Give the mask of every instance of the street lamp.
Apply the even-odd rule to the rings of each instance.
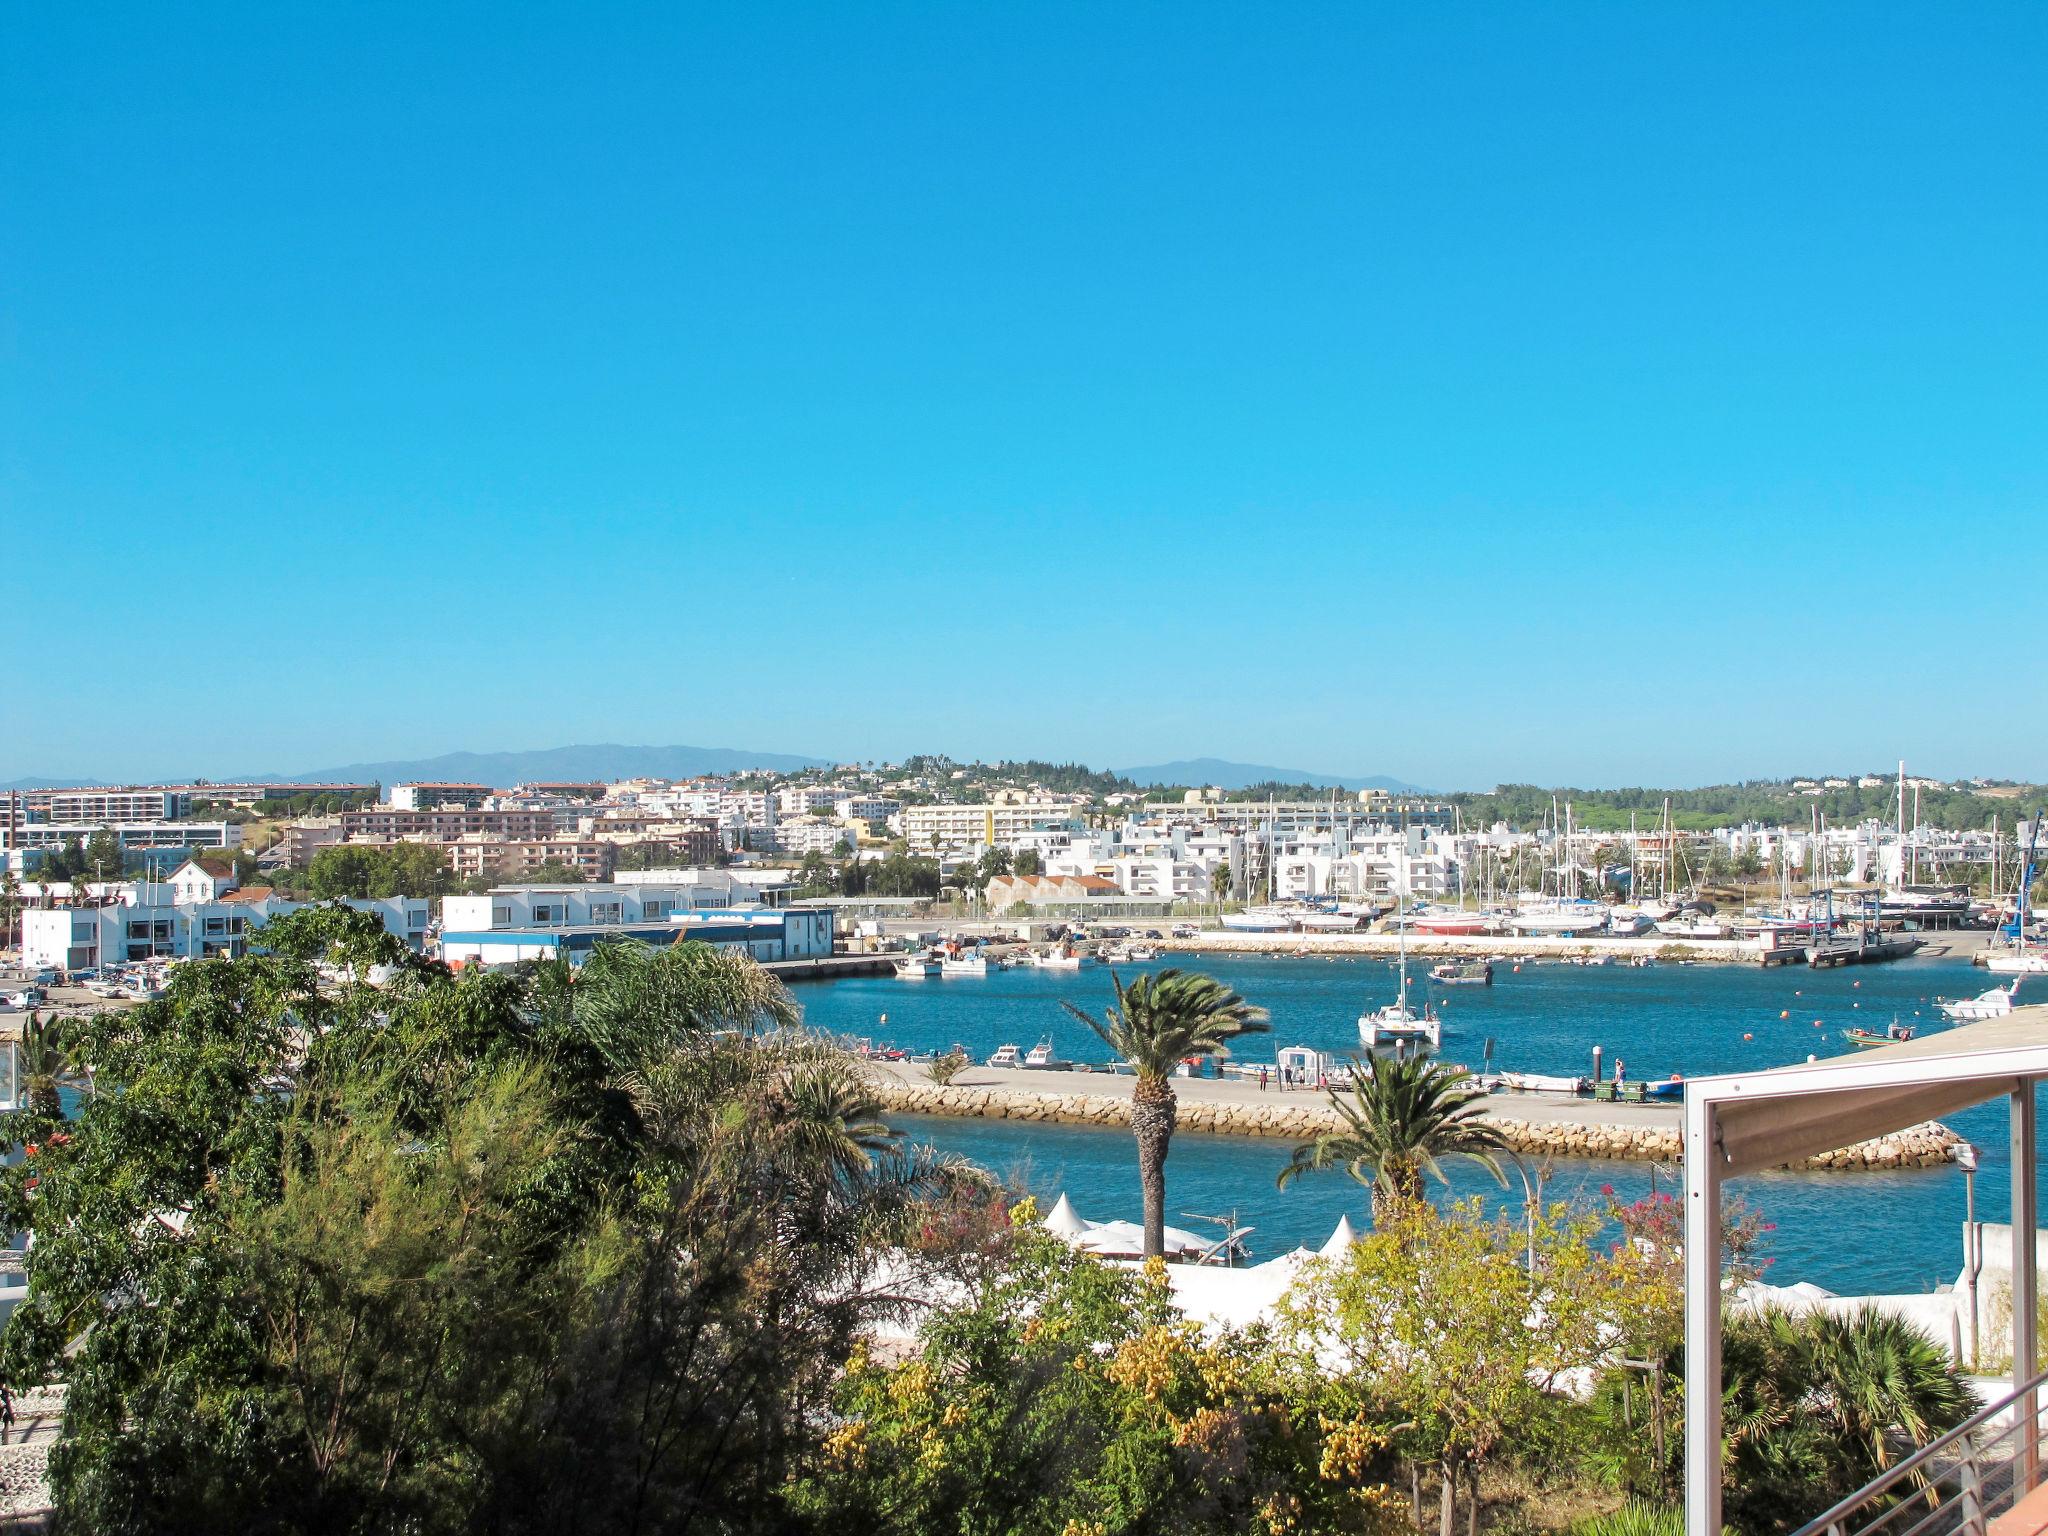
[[[1533,1279],[1536,1265],[1535,1259],[1537,1216],[1540,1205],[1542,1185],[1544,1181],[1544,1170],[1539,1166],[1533,1185],[1527,1167],[1521,1155],[1510,1149],[1505,1153],[1514,1165],[1525,1189],[1526,1241],[1526,1263],[1529,1276]]]
[[[1965,1175],[1966,1218],[1963,1231],[1965,1270],[1969,1278],[1970,1360],[1975,1366],[1979,1353],[1979,1278],[1983,1265],[1983,1231],[1974,1214],[1974,1179],[1978,1166],[1978,1149],[1967,1141],[1956,1149],[1956,1160]]]

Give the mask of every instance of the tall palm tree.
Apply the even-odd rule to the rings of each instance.
[[[1240,1035],[1267,1031],[1267,1011],[1251,1004],[1210,976],[1170,968],[1139,977],[1127,987],[1111,972],[1116,1002],[1099,1020],[1071,1003],[1062,1004],[1136,1071],[1132,1115],[1143,1194],[1144,1250],[1147,1257],[1164,1254],[1165,1163],[1177,1119],[1177,1101],[1169,1080],[1176,1066],[1186,1058],[1203,1055],[1228,1056],[1228,1042]]]
[[[1498,1131],[1484,1121],[1483,1097],[1463,1069],[1417,1057],[1375,1060],[1370,1075],[1355,1071],[1349,1098],[1332,1090],[1328,1098],[1344,1124],[1297,1147],[1276,1181],[1281,1188],[1304,1173],[1338,1167],[1369,1187],[1376,1221],[1398,1201],[1419,1202],[1423,1199],[1425,1173],[1447,1183],[1440,1161],[1451,1156],[1471,1157],[1505,1184],[1497,1155],[1507,1147]]]

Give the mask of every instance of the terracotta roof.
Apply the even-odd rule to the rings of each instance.
[[[259,902],[274,895],[274,888],[269,886],[250,886],[220,896],[222,903],[235,902]]]
[[[217,878],[232,878],[234,871],[231,861],[217,858],[200,857],[192,860],[204,872]]]

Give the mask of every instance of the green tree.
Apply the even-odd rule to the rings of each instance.
[[[1062,1005],[1091,1029],[1136,1072],[1131,1115],[1143,1193],[1144,1249],[1148,1257],[1164,1253],[1165,1165],[1177,1119],[1177,1102],[1170,1079],[1183,1059],[1205,1056],[1228,1057],[1229,1043],[1240,1035],[1268,1030],[1266,1010],[1250,1004],[1210,976],[1168,968],[1155,974],[1142,975],[1127,987],[1112,973],[1115,1004],[1099,1019],[1068,1002]]]
[[[1447,1183],[1440,1162],[1451,1156],[1473,1159],[1504,1181],[1498,1158],[1506,1143],[1485,1118],[1484,1095],[1461,1068],[1417,1056],[1374,1060],[1368,1071],[1355,1069],[1349,1095],[1332,1090],[1328,1099],[1343,1125],[1298,1146],[1276,1180],[1281,1188],[1307,1172],[1338,1167],[1370,1188],[1375,1222],[1388,1218],[1397,1204],[1423,1201],[1425,1173]]]
[[[1562,1410],[1556,1388],[1566,1375],[1602,1366],[1620,1323],[1646,1306],[1668,1307],[1668,1270],[1626,1245],[1597,1249],[1598,1215],[1553,1208],[1538,1220],[1534,1267],[1524,1267],[1526,1237],[1519,1223],[1487,1216],[1477,1199],[1441,1213],[1424,1201],[1394,1201],[1342,1258],[1312,1271],[1282,1304],[1281,1338],[1303,1355],[1332,1365],[1364,1398],[1385,1404],[1401,1425],[1396,1444],[1435,1468],[1441,1485],[1440,1532],[1452,1536],[1460,1481],[1477,1488],[1479,1470],[1508,1444],[1541,1444],[1556,1430]]]
[[[1824,1313],[1732,1315],[1726,1320],[1723,1351],[1725,1517],[1738,1531],[1777,1531],[1817,1515],[1891,1465],[1896,1444],[1920,1446],[1957,1425],[1978,1406],[1967,1385],[1950,1367],[1945,1351],[1912,1325],[1895,1317],[1867,1310],[1845,1316]]]
[[[1043,874],[1043,863],[1040,855],[1036,849],[1027,848],[1017,854],[1014,861],[1014,874],[1021,876],[1037,876]]]

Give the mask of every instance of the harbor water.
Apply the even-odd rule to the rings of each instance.
[[[1496,1069],[1590,1076],[1596,1044],[1609,1077],[1619,1055],[1631,1080],[1764,1068],[1845,1052],[1844,1028],[1882,1030],[1895,1019],[1924,1031],[1945,1028],[1931,1000],[1982,992],[1994,979],[1960,959],[1931,958],[1827,971],[1730,965],[1581,966],[1555,963],[1495,964],[1493,986],[1435,987],[1411,964],[1411,987],[1435,1001],[1445,1021],[1443,1058],[1478,1068],[1491,1039]],[[1762,1174],[1731,1185],[1774,1226],[1766,1246],[1774,1284],[1806,1280],[1842,1293],[1919,1292],[1953,1280],[1959,1268],[1965,1185],[1958,1168],[1906,1172]],[[1026,1047],[1050,1035],[1058,1056],[1101,1062],[1102,1044],[1060,1005],[1068,1001],[1098,1014],[1112,1000],[1108,969],[1092,963],[1077,973],[1019,969],[970,978],[901,981],[886,975],[801,984],[794,989],[813,1028],[918,1052],[963,1045],[977,1062],[1006,1042]],[[1257,1257],[1323,1241],[1341,1213],[1363,1220],[1366,1191],[1340,1174],[1315,1175],[1279,1192],[1273,1183],[1288,1149],[1279,1141],[1180,1134],[1168,1167],[1170,1222],[1209,1231],[1187,1215],[1235,1217],[1258,1230],[1250,1241]],[[1061,1125],[904,1117],[903,1128],[945,1150],[963,1154],[1049,1200],[1064,1190],[1091,1219],[1136,1218],[1140,1195],[1129,1133]],[[1239,1059],[1270,1062],[1278,1045],[1355,1051],[1358,1013],[1393,998],[1395,965],[1373,958],[1170,956],[1171,963],[1207,971],[1271,1012],[1273,1032],[1245,1040]],[[1551,1165],[1545,1196],[1595,1203],[1673,1189],[1678,1169],[1623,1163],[1559,1162]],[[2007,1197],[2004,1106],[1996,1103],[1948,1117],[1946,1123],[1979,1146],[1978,1217],[2002,1221]],[[1483,1169],[1453,1166],[1450,1194],[1504,1196]]]

